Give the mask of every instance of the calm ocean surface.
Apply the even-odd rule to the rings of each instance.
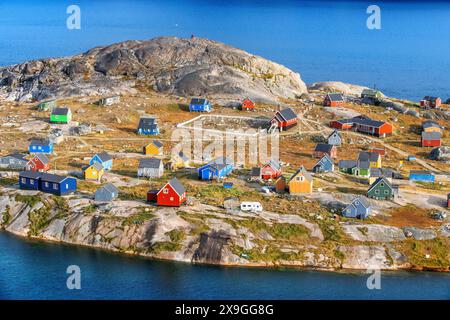
[[[396,299],[450,299],[450,275],[433,273],[382,273],[381,290],[368,290],[366,286],[367,274],[345,274],[292,270],[272,270],[237,268],[227,268],[208,266],[196,266],[188,264],[156,261],[107,253],[99,250],[24,240],[0,231],[0,299]],[[69,265],[78,265],[81,269],[81,290],[67,290],[66,285],[66,270]]]
[[[243,49],[281,63],[300,73],[306,82],[336,80],[370,86],[376,86],[389,95],[417,100],[425,95],[436,95],[450,99],[450,1],[375,1],[381,8],[381,30],[366,29],[367,7],[374,2],[365,1],[225,0],[164,0],[155,1],[133,0],[121,1],[83,0],[75,1],[81,8],[81,30],[67,30],[66,25],[66,9],[73,1],[49,0],[21,0],[15,1],[0,1],[0,65],[7,65],[31,59],[69,55],[85,51],[92,47],[130,39],[146,39],[162,35],[188,37],[192,34],[217,40]]]

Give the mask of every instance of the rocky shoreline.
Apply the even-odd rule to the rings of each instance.
[[[59,198],[46,195],[40,195],[32,191],[24,191],[7,188],[0,197],[0,217],[4,231],[23,238],[94,248],[127,255],[196,264],[218,265],[231,267],[288,268],[340,272],[359,272],[376,268],[388,271],[431,271],[448,272],[448,269],[423,266],[411,264],[406,256],[394,248],[393,244],[406,238],[400,228],[373,225],[369,225],[371,229],[364,230],[365,235],[354,235],[361,226],[355,225],[343,225],[343,230],[354,238],[358,244],[350,243],[337,245],[335,250],[328,251],[323,248],[324,236],[318,224],[294,215],[281,215],[271,212],[264,212],[261,220],[280,223],[284,221],[308,231],[309,244],[301,245],[295,247],[287,245],[276,251],[268,245],[275,240],[271,234],[258,233],[242,226],[244,219],[251,217],[246,214],[238,214],[231,218],[219,208],[200,204],[188,208],[178,209],[170,208],[145,210],[140,203],[129,201],[118,201],[114,205],[102,208],[94,207],[89,199],[78,196]],[[262,252],[260,239],[269,239],[263,244],[268,247],[266,254],[255,252]],[[195,220],[201,216],[200,224]]]

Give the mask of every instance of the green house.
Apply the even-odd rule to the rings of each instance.
[[[383,96],[382,92],[378,90],[370,89],[364,89],[361,94],[361,98],[370,98],[375,99],[382,98]]]
[[[54,109],[53,109],[51,114],[50,117],[50,122],[53,123],[68,123],[70,122],[72,117],[71,110],[68,108],[56,108]]]
[[[394,194],[395,192],[393,187],[386,177],[380,177],[372,184],[367,193],[367,197],[379,200],[390,200],[394,198]]]
[[[38,111],[46,111],[50,110],[51,111],[56,108],[57,104],[56,105],[56,100],[47,100],[49,101],[44,101],[38,104]]]
[[[338,162],[339,171],[342,173],[354,175],[358,177],[367,178],[371,177],[370,176],[370,163],[367,161],[342,160]]]

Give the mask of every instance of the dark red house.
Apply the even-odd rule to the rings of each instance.
[[[447,207],[450,208],[450,192],[447,196]]]
[[[249,98],[245,98],[247,99],[244,99],[241,105],[241,109],[244,111],[253,111],[255,108],[255,103]]]
[[[358,132],[367,134],[379,137],[384,137],[392,135],[393,131],[393,126],[389,123],[382,121],[373,120],[367,117],[358,116],[353,118],[348,119],[334,120],[329,123],[332,128],[343,130],[349,130],[351,129]]]
[[[280,163],[276,161],[272,160],[271,160],[261,168],[261,176],[263,180],[275,179],[282,175],[282,169]]]
[[[441,98],[438,97],[426,96],[420,101],[420,106],[422,107],[433,108],[440,107],[442,103]]]
[[[157,202],[157,193],[160,191],[157,189],[152,189],[147,192],[147,202]]]
[[[164,185],[157,194],[157,206],[163,206],[178,207],[186,201],[186,193],[185,189],[178,179],[174,178]]]
[[[422,132],[421,141],[421,146],[424,147],[440,147],[441,145],[441,133],[439,132]]]
[[[336,107],[344,105],[344,100],[342,94],[338,93],[330,93],[326,95],[324,99],[324,106],[335,107]]]
[[[49,170],[50,168],[50,161],[48,157],[44,154],[38,153],[30,160],[28,162],[26,166],[26,170],[36,172],[45,172]]]
[[[376,148],[374,147],[370,149],[367,151],[370,152],[381,154],[379,155],[384,156],[386,155],[386,149],[382,148]]]
[[[326,154],[332,159],[336,158],[337,156],[337,147],[334,145],[327,144],[323,143],[320,143],[316,145],[313,155],[316,158],[321,158]]]
[[[287,108],[280,111],[277,111],[274,117],[270,120],[271,125],[275,127],[276,126],[279,130],[280,131],[284,131],[297,125],[298,121],[298,118],[296,113],[290,108]]]

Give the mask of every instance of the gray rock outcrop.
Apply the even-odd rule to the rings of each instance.
[[[0,97],[9,100],[25,101],[85,95],[133,92],[136,85],[152,89],[156,91],[184,97],[197,96],[206,96],[211,99],[230,100],[241,99],[247,95],[256,100],[278,103],[279,98],[295,98],[308,91],[299,74],[281,65],[221,43],[205,39],[197,38],[185,39],[173,37],[161,37],[145,41],[127,41],[104,47],[97,47],[77,56],[37,60],[0,68]]]

